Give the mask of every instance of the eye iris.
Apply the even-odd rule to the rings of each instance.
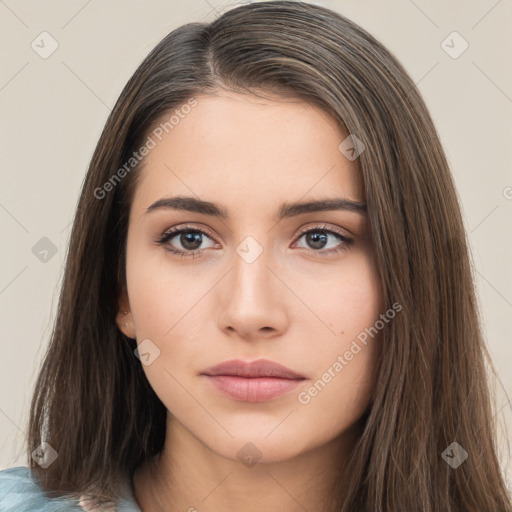
[[[196,250],[200,247],[202,240],[202,234],[198,232],[189,231],[187,232],[183,232],[180,236],[180,242],[185,249],[192,250]],[[193,245],[196,244],[196,246]]]
[[[307,232],[306,237],[308,244],[312,245],[314,249],[320,249],[324,247],[327,242],[327,235],[328,234],[317,231],[313,231],[313,232],[308,233]]]

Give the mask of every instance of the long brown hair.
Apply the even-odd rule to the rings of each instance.
[[[72,230],[59,305],[51,340],[37,380],[31,406],[28,434],[28,461],[42,487],[52,495],[77,495],[93,487],[98,496],[117,497],[120,479],[132,474],[139,465],[162,450],[165,439],[166,409],[150,386],[134,352],[136,342],[125,337],[117,327],[118,295],[125,286],[125,250],[130,204],[143,164],[125,167],[157,121],[192,99],[221,87],[245,93],[270,92],[299,99],[318,106],[334,118],[346,133],[355,135],[366,147],[357,160],[362,177],[374,256],[383,287],[385,310],[398,301],[403,309],[382,333],[382,352],[373,399],[359,439],[346,465],[340,464],[339,486],[332,492],[341,512],[470,512],[510,512],[510,503],[498,462],[486,361],[492,367],[483,340],[473,282],[470,256],[455,188],[440,141],[423,99],[399,62],[370,34],[341,15],[319,6],[289,0],[244,5],[227,11],[211,23],[191,23],[175,29],[152,50],[125,86],[102,132],[83,185]],[[45,469],[36,464],[30,454],[44,441],[56,450],[59,457]],[[468,453],[468,458],[455,469],[441,456],[454,441]]]

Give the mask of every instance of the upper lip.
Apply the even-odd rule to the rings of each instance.
[[[210,376],[237,376],[250,378],[265,377],[270,377],[290,379],[304,379],[305,377],[284,366],[270,360],[262,359],[250,362],[246,362],[238,359],[236,360],[229,360],[208,368],[200,373]]]

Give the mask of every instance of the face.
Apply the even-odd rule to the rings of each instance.
[[[213,96],[195,96],[197,103],[167,134],[161,130],[150,134],[156,144],[146,156],[130,211],[126,266],[127,292],[120,297],[119,328],[137,341],[142,365],[152,387],[169,412],[169,423],[184,431],[212,452],[235,461],[243,450],[254,451],[263,463],[288,459],[342,437],[365,411],[372,396],[379,337],[367,335],[383,312],[378,277],[374,265],[364,212],[343,208],[285,208],[293,204],[343,199],[350,202],[363,202],[363,191],[356,161],[350,160],[337,148],[346,137],[332,118],[319,109],[304,102],[280,98],[266,99],[222,91]],[[251,362],[264,359],[293,370],[295,378],[286,375],[259,377],[213,375],[212,367],[226,361]],[[165,201],[180,196],[189,200]]]

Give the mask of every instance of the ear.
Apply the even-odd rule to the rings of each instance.
[[[118,299],[118,311],[116,317],[116,323],[118,327],[123,334],[129,338],[136,339],[135,328],[131,311],[127,295],[126,290],[120,292]]]

